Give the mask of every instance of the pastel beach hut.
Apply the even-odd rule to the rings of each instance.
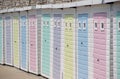
[[[20,13],[16,12],[12,14],[13,16],[13,58],[14,66],[18,68],[20,67],[19,63],[20,65],[20,59],[19,46],[19,36],[20,38],[19,33],[19,29],[20,31],[19,26],[19,14]]]
[[[4,16],[4,24],[5,30],[4,28],[5,33],[4,31],[5,35],[5,64],[13,66],[13,51],[12,48],[13,50],[13,45],[12,40],[13,42],[12,37],[12,26],[13,22],[12,24],[13,19],[12,18],[12,14],[10,13],[6,13]]]
[[[53,38],[51,41],[53,42],[53,49],[52,47],[53,51],[52,49],[53,52],[50,54],[52,55],[51,58],[51,68],[52,66],[51,71],[51,79],[62,79],[62,60],[63,46],[63,42],[62,44],[63,38],[63,25],[62,21],[63,23],[62,17],[63,19],[62,14],[62,10],[57,9],[53,10],[52,11],[52,20],[53,21],[52,24],[53,22],[52,27],[53,32],[52,30],[53,36],[52,34]]]
[[[77,61],[76,66],[77,64],[76,68],[77,67],[76,69],[77,79],[88,79],[93,77],[93,72],[92,74],[93,70],[92,68],[93,66],[92,62],[93,54],[92,56],[93,52],[93,30],[91,18],[92,18],[91,15],[91,7],[87,6],[85,7],[79,7],[77,8],[77,12],[76,17],[77,15],[76,20],[76,51],[77,49],[76,58]]]
[[[33,73],[38,75],[39,73],[39,69],[38,65],[39,61],[38,63],[39,56],[37,55],[39,55],[37,50],[38,50],[37,46],[38,48],[37,43],[37,14],[36,10],[32,10],[28,12],[28,18],[29,24],[28,22],[29,28],[29,72]]]
[[[52,46],[51,40],[51,36],[52,38],[51,33],[51,13],[50,15],[51,10],[45,9],[46,10],[42,10],[41,21],[41,26],[42,24],[41,29],[41,75],[46,76],[44,77],[50,78],[51,63],[51,46],[52,48],[51,44]]]
[[[71,9],[67,8],[69,9],[63,9],[63,20],[64,26],[63,24],[64,30],[63,36],[64,40],[63,41],[64,45],[63,48],[64,46],[63,51],[64,49],[63,54],[63,79],[76,79],[75,76],[75,9]]]
[[[110,68],[109,70],[110,62],[110,53],[109,55],[110,49],[110,18],[109,20],[110,14],[110,6],[106,4],[107,5],[100,5],[90,7],[92,8],[93,24],[94,27],[93,30],[94,28],[93,32],[94,30],[93,36],[94,34],[93,43],[94,44],[93,47],[94,47],[93,52],[93,79],[109,79],[110,77]]]
[[[28,39],[28,15],[27,11],[23,11],[25,12],[20,12],[20,68],[23,70],[28,71],[28,63],[29,65],[28,60],[29,62],[28,57],[29,57],[28,54],[29,53],[28,46],[29,46],[28,42],[29,44]]]

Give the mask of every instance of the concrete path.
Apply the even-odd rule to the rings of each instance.
[[[0,79],[46,79],[40,76],[37,76],[30,73],[28,73],[13,67],[0,65]]]

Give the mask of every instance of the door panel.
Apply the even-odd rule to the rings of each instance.
[[[53,52],[54,50],[53,55],[53,72],[52,76],[53,74],[53,79],[60,79],[60,75],[61,63],[61,19],[62,15],[60,14],[54,14],[54,29],[53,27],[54,31],[53,39],[54,37],[53,41],[54,39],[53,48]]]
[[[37,28],[36,21],[36,16],[34,15],[30,15],[29,18],[29,30],[30,28],[29,33],[30,36],[29,37],[30,44],[29,42],[30,50],[30,54],[29,52],[30,58],[30,65],[29,63],[30,67],[30,71],[37,72],[37,57],[36,44],[36,30],[37,32],[36,26]]]
[[[21,54],[21,67],[25,69],[27,68],[27,55],[26,42],[27,36],[26,29],[27,31],[26,26],[26,19],[27,19],[26,15],[24,15],[20,17],[20,19],[21,27],[20,25],[21,31],[21,51],[22,49]]]
[[[116,25],[117,29],[116,27],[117,33],[117,38],[116,36],[117,40],[116,39],[117,43],[117,52],[116,54],[117,58],[116,56],[117,64],[117,79],[119,79],[120,77],[120,72],[119,74],[120,70],[120,67],[119,69],[120,65],[120,61],[119,63],[120,59],[120,10],[118,13],[117,11],[116,20]]]
[[[14,14],[13,19],[13,45],[14,59],[14,66],[19,67],[19,18],[18,14]]]
[[[103,79],[106,79],[106,29],[107,31],[106,27],[107,28],[106,24],[107,20],[106,22],[107,18],[106,20],[107,16],[107,13],[103,12],[99,13],[94,13],[94,18],[93,16],[94,22],[94,54],[93,52],[94,61],[94,79],[101,79],[99,76],[103,76],[104,78]],[[100,35],[95,35],[95,34],[99,34]],[[100,51],[96,51],[96,50],[100,50]],[[102,54],[100,53],[104,53],[104,55]],[[95,75],[96,74],[98,74],[98,76]],[[100,52],[101,50],[103,52]],[[101,37],[103,38],[98,38]],[[102,56],[102,60],[101,58]],[[104,71],[104,75],[103,73]]]
[[[88,79],[88,14],[79,14],[78,17],[78,79]]]
[[[50,14],[43,14],[42,17],[42,24],[43,22],[42,26],[43,30],[42,28],[42,73],[46,75],[47,76],[51,75],[50,74]]]
[[[12,20],[11,22],[11,17],[10,16],[6,16],[5,19],[5,44],[6,48],[5,51],[6,49],[5,54],[5,63],[9,65],[12,65],[12,52],[11,47],[12,49],[11,45],[12,43],[11,36],[12,36],[12,32],[11,28],[12,28],[11,24]]]
[[[72,31],[74,28],[73,23],[74,25],[74,15],[72,14],[65,14],[64,17],[64,21],[65,25],[64,30],[65,30],[64,37],[64,42],[65,40],[64,44],[65,42],[64,49],[64,69],[63,67],[64,71],[63,69],[64,72],[63,73],[64,79],[74,79],[74,58],[73,60],[74,57],[73,46],[74,48],[73,44],[73,40],[74,36],[73,35],[73,31]],[[66,41],[71,41],[72,43],[72,45],[71,45]]]

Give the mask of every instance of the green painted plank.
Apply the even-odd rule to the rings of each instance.
[[[117,41],[117,49],[116,53],[117,59],[116,57],[117,61],[117,79],[120,78],[120,68],[119,70],[120,66],[120,61],[119,63],[120,59],[120,33],[119,28],[120,16],[120,12],[117,12],[116,17],[116,25],[117,29],[116,27],[117,32],[116,30],[117,34],[117,37],[116,35]]]

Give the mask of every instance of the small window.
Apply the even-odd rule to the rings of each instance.
[[[32,25],[34,25],[34,21],[33,20]]]
[[[26,25],[26,22],[24,22],[24,25]]]
[[[54,23],[55,28],[57,25],[56,20]]]
[[[61,22],[58,22],[58,26],[61,26]]]
[[[31,26],[34,26],[34,22],[30,23],[33,25]]]
[[[67,21],[65,24],[66,28],[67,26]]]
[[[80,22],[79,23],[79,28],[82,29],[82,26]]]
[[[58,22],[58,26],[61,26],[61,22],[59,20]]]
[[[68,23],[70,24],[70,27],[72,27],[72,23]]]
[[[86,23],[84,21],[83,26],[84,31],[86,28]]]
[[[47,21],[47,25],[49,26],[49,21]]]
[[[25,27],[26,26],[26,22],[23,22],[23,26]]]
[[[102,30],[104,30],[104,23],[102,21],[100,28]]]
[[[120,31],[120,20],[118,23],[118,28]]]
[[[32,26],[32,22],[30,22],[30,26]]]
[[[45,21],[43,21],[43,25],[46,25]]]
[[[98,25],[96,21],[94,24],[94,29],[97,30]]]

